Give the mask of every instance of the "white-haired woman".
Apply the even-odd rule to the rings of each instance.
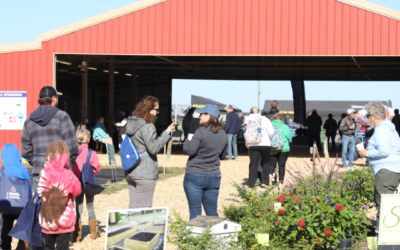
[[[270,120],[265,116],[261,116],[258,108],[252,108],[248,117],[245,122],[249,128],[250,123],[256,124],[257,123],[261,123],[261,141],[256,144],[250,144],[247,140],[246,142],[249,148],[250,165],[249,178],[249,187],[252,188],[255,186],[257,180],[258,168],[260,161],[263,169],[261,181],[263,185],[269,185],[269,176],[272,171],[270,166],[271,150],[271,139],[274,134],[274,129],[272,124]]]
[[[363,150],[358,151],[361,156],[366,156],[372,168],[375,178],[375,185],[374,196],[377,209],[377,229],[379,226],[379,218],[381,198],[381,194],[393,194],[400,181],[400,138],[396,131],[394,124],[384,118],[386,118],[386,108],[381,102],[370,102],[365,108],[369,114],[369,119],[375,128],[374,133],[370,139],[368,144],[368,148]]]

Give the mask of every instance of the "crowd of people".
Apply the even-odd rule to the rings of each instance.
[[[76,130],[68,114],[57,108],[58,98],[62,94],[52,87],[46,86],[39,93],[39,107],[26,119],[21,138],[21,155],[15,145],[7,144],[2,148],[0,163],[0,177],[4,175],[29,182],[28,191],[31,185],[28,170],[21,164],[23,157],[33,168],[33,192],[39,196],[42,202],[39,220],[43,235],[45,249],[53,249],[56,243],[58,249],[67,249],[73,243],[69,241],[71,233],[74,242],[82,242],[82,217],[84,197],[89,216],[90,238],[95,239],[100,235],[95,213],[94,196],[82,192],[81,177],[85,163],[89,163],[96,175],[101,169],[99,159],[96,153],[89,148],[91,138],[103,143],[112,145],[112,140],[105,130],[103,116],[98,119],[92,137],[90,131],[84,129]],[[272,173],[277,172],[279,177],[274,183],[282,185],[285,179],[286,165],[290,152],[290,143],[292,136],[289,126],[290,119],[279,112],[279,104],[276,100],[271,103],[271,110],[263,114],[255,107],[251,109],[248,117],[235,113],[231,104],[225,107],[227,114],[225,126],[220,123],[220,110],[214,105],[208,104],[200,109],[190,109],[183,122],[184,138],[183,151],[188,157],[183,184],[189,207],[190,219],[196,218],[202,211],[203,206],[207,216],[218,216],[217,209],[219,192],[221,181],[220,160],[239,161],[237,139],[238,133],[245,131],[245,142],[250,160],[248,186],[253,189],[257,184],[263,187],[270,186]],[[400,169],[398,165],[400,158],[400,117],[397,109],[391,122],[386,119],[386,107],[378,102],[371,102],[365,108],[366,114],[350,109],[337,124],[331,114],[324,124],[316,109],[311,111],[306,121],[310,146],[316,143],[319,151],[321,147],[320,136],[322,126],[326,131],[327,140],[331,142],[334,150],[336,133],[338,129],[342,142],[342,156],[343,168],[352,167],[354,158],[345,156],[354,154],[356,144],[363,143],[356,137],[363,126],[365,130],[365,149],[357,147],[359,156],[366,157],[375,175],[375,200],[379,210],[381,195],[394,192],[400,181]],[[129,208],[141,208],[152,207],[158,171],[157,153],[171,140],[171,134],[177,128],[174,121],[159,135],[155,126],[159,110],[159,100],[152,96],[145,96],[136,106],[130,117],[125,110],[120,112],[120,122],[113,124],[119,128],[120,142],[128,136],[140,155],[141,160],[139,165],[124,175],[129,187]],[[11,239],[8,235],[19,215],[2,214],[1,249],[11,249]],[[262,169],[261,176],[259,172],[260,165]],[[19,243],[26,246],[24,242]]]

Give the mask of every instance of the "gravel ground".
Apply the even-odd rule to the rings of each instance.
[[[102,232],[101,237],[95,240],[91,240],[89,236],[88,214],[84,208],[83,217],[83,242],[75,245],[72,249],[100,249],[104,249],[105,245],[106,215],[107,210],[128,209],[129,197],[128,189],[124,189],[114,194],[106,195],[99,195],[95,197],[95,208],[97,219],[101,220],[100,228]],[[183,187],[183,182],[184,174],[179,175],[157,183],[154,195],[153,207],[165,206],[169,206],[169,217],[174,209],[177,212],[184,218],[189,219],[189,212],[186,198]],[[232,183],[246,184],[248,176],[249,158],[245,152],[239,156],[239,161],[221,161],[221,168],[222,180],[218,202],[218,212],[222,217],[223,213],[222,205],[229,205],[229,194],[235,192]],[[287,163],[294,166],[295,162],[300,168],[305,165],[304,162],[310,163],[310,155],[307,147],[293,146]],[[188,157],[181,154],[173,154],[167,164],[164,157],[161,153],[158,158],[160,166],[180,167],[184,168]],[[99,155],[102,165],[107,163],[106,155]],[[360,159],[354,163],[360,168],[365,162],[365,160]],[[332,152],[329,160],[334,161],[338,152]],[[172,244],[167,243],[167,250],[177,249]],[[374,219],[374,212],[371,210],[371,219]],[[16,244],[15,238],[13,242],[14,248]],[[341,165],[341,159],[337,162]],[[119,155],[115,158],[119,159]],[[345,171],[341,169],[340,172]]]

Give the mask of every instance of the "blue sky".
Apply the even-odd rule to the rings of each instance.
[[[97,15],[138,1],[136,0],[70,0],[66,1],[46,0],[35,1],[29,0],[22,0],[12,1],[0,0],[0,45],[29,42],[36,41],[36,35]],[[225,103],[231,103],[246,111],[257,104],[257,81],[210,81],[174,80],[173,89],[173,104],[190,104],[190,98],[191,94],[207,97]],[[332,82],[306,81],[306,99],[312,100],[393,100],[393,107],[400,107],[400,82]],[[261,81],[261,108],[265,99],[292,100],[292,91],[289,81]],[[370,0],[369,1],[400,11],[400,0]]]

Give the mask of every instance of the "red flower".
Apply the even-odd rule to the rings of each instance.
[[[281,195],[277,198],[278,203],[279,202],[283,202],[286,198],[284,194],[283,194]]]
[[[276,223],[276,226],[279,226],[280,222],[279,219]]]
[[[318,244],[321,244],[321,239],[319,237],[318,241]]]
[[[260,213],[258,210],[257,213]]]
[[[283,216],[282,215],[284,214],[284,210],[280,210],[278,211],[279,215]]]
[[[318,202],[322,201],[320,199],[316,199],[317,203]]]
[[[336,209],[337,211],[341,211],[343,208],[344,207],[340,204],[338,204],[337,206],[336,204]]]
[[[331,231],[329,230],[325,230],[325,232],[324,232],[326,236],[330,236],[331,235]]]
[[[296,199],[295,201],[296,203],[300,203],[300,200]]]
[[[295,188],[293,189],[294,193],[297,189]]]
[[[246,215],[246,217],[249,217],[249,215]]]
[[[300,194],[300,191],[298,191],[298,194]]]
[[[272,210],[269,208],[268,211],[269,212]]]
[[[303,228],[305,225],[305,221],[303,220],[299,220],[298,223],[299,227]]]
[[[289,196],[293,196],[293,192],[292,191],[289,195]]]

